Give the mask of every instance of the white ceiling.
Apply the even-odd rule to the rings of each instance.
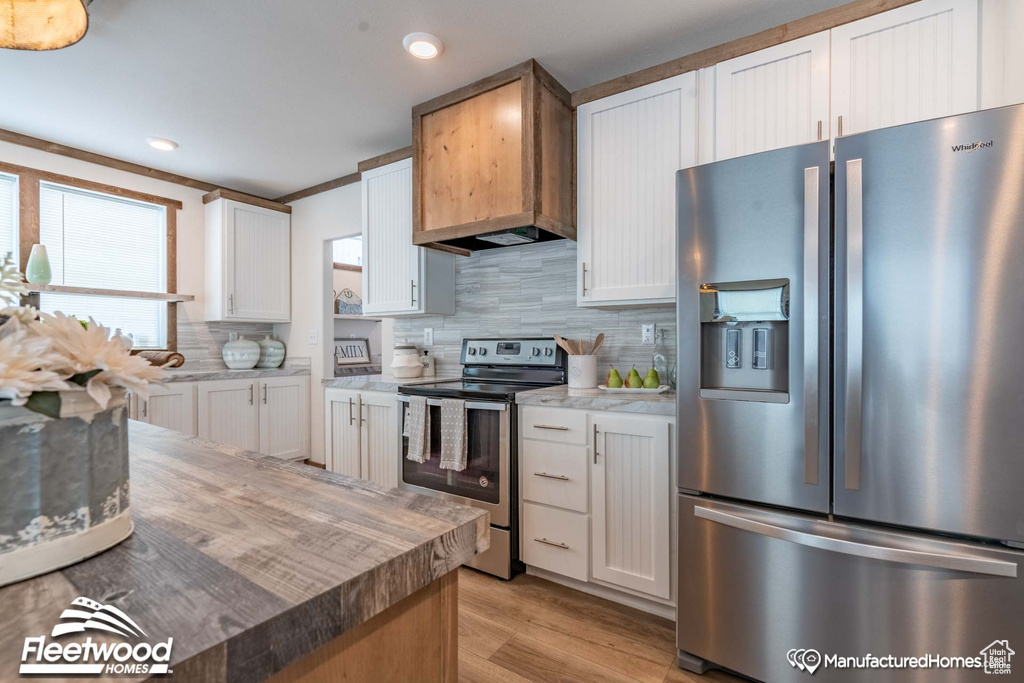
[[[0,127],[265,196],[277,196],[355,171],[357,161],[410,144],[410,110],[413,105],[533,56],[572,91],[838,5],[844,0],[395,0],[95,0],[90,7],[90,31],[80,43],[60,51],[36,53],[0,49]],[[444,55],[433,61],[418,61],[403,51],[401,39],[412,30],[436,33],[445,43]],[[152,151],[144,140],[152,135],[176,140],[181,148],[171,153]]]

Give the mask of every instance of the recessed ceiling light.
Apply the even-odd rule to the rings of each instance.
[[[406,50],[415,57],[422,59],[431,59],[440,55],[443,50],[443,44],[441,40],[432,34],[421,32],[415,32],[407,35],[403,40],[403,45]]]
[[[178,143],[167,139],[152,137],[147,139],[148,144],[153,148],[162,151],[172,151],[178,147]]]

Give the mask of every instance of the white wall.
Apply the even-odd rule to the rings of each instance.
[[[177,200],[183,202],[183,208],[177,212],[177,292],[195,295],[196,301],[178,305],[178,323],[204,321],[205,276],[205,246],[204,241],[205,227],[204,206],[202,202],[203,191],[42,151],[0,141],[0,160],[10,163]]]
[[[982,109],[1024,102],[1024,23],[1024,0],[981,0],[979,29],[981,50],[981,80],[980,105]]]

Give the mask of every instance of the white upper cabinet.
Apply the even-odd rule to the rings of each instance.
[[[290,318],[290,214],[229,199],[219,198],[206,204],[206,320],[219,320],[269,322],[287,322]]]
[[[714,155],[702,155],[702,161],[721,160],[829,138],[829,64],[830,60],[829,33],[825,31],[717,64],[714,75],[715,97],[714,120],[705,123],[714,127]]]
[[[379,316],[455,314],[455,255],[431,249],[413,246],[412,240],[412,158],[365,171],[361,176],[363,253],[363,312]]]
[[[979,89],[978,0],[924,0],[916,3],[832,29],[832,114],[837,134],[844,135],[977,110]]]
[[[578,251],[577,300],[579,305],[627,305],[641,303],[671,303],[675,297],[676,252],[675,245],[675,172],[697,164],[697,75],[691,72],[582,105],[577,109],[578,183]]]

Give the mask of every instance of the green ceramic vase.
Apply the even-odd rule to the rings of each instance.
[[[26,266],[26,281],[31,284],[36,284],[45,285],[50,283],[52,278],[50,265],[45,245],[37,244],[32,246],[29,259]]]

